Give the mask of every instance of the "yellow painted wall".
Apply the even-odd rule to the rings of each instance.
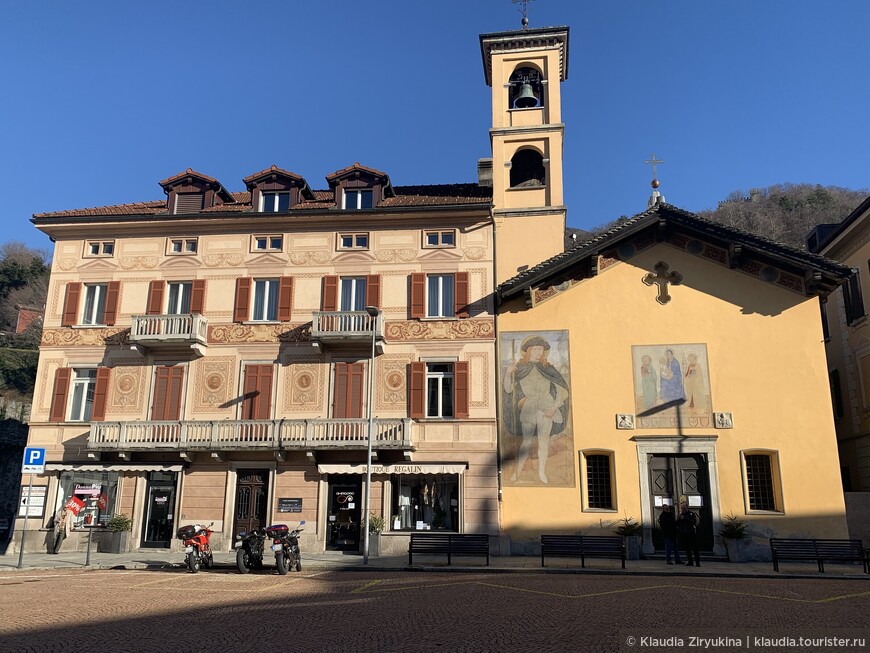
[[[516,540],[535,541],[541,532],[611,532],[614,521],[627,515],[640,520],[641,498],[635,435],[674,436],[677,430],[655,429],[616,430],[615,413],[635,413],[631,345],[706,343],[713,410],[733,413],[734,429],[683,427],[685,436],[716,436],[720,516],[733,512],[759,528],[781,536],[847,537],[818,302],[692,255],[661,243],[530,309],[521,298],[505,306],[498,319],[498,332],[567,329],[570,337],[571,392],[576,486],[572,487],[511,487],[503,467],[502,529]],[[776,450],[780,455],[784,513],[749,513],[744,498],[740,451],[747,449]],[[616,471],[616,511],[582,512],[581,480],[576,466],[580,450],[599,449],[614,451]],[[645,285],[641,280],[659,260],[684,276],[681,286],[670,286],[671,302],[663,306],[655,302],[658,287]]]

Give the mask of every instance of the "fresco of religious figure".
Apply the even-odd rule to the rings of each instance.
[[[632,366],[634,377],[635,408],[637,413],[636,428],[659,428],[690,427],[705,428],[711,426],[713,413],[709,381],[706,344],[666,344],[662,345],[640,345],[632,347]],[[667,404],[671,405],[663,409],[657,408]]]
[[[530,333],[526,332],[502,333],[502,389],[503,407],[501,426],[503,465],[510,483],[520,485],[573,485],[573,438],[570,419],[570,399],[567,331]],[[537,453],[537,465],[534,460],[533,453]]]

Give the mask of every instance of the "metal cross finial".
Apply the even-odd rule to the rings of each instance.
[[[517,10],[522,14],[522,23],[523,29],[528,29],[528,19],[527,15],[528,9],[528,3],[535,0],[511,0],[512,4],[518,4],[522,5],[522,9]]]
[[[667,303],[672,299],[668,292],[668,284],[680,285],[683,278],[681,274],[675,271],[668,273],[669,267],[667,263],[660,261],[654,267],[656,274],[650,273],[646,274],[643,279],[643,283],[649,286],[658,285],[659,289],[658,295],[656,301],[663,305]]]
[[[653,178],[656,179],[657,177],[656,169],[656,165],[664,163],[664,160],[657,160],[655,153],[652,153],[652,158],[643,162],[646,164],[651,164],[653,169]]]

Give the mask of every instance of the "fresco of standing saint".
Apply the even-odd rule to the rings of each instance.
[[[632,357],[636,418],[636,428],[705,428],[712,425],[712,407],[707,360],[706,344],[665,344],[661,345],[638,345],[632,347]]]
[[[500,421],[500,436],[502,440],[503,469],[506,473],[506,481],[513,485],[573,486],[573,439],[570,416],[570,399],[567,331],[545,331],[541,332],[506,332],[501,335],[501,370],[503,409]]]

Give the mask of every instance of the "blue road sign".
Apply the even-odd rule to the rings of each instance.
[[[46,453],[45,448],[25,447],[22,469],[22,474],[43,474],[45,469]]]

